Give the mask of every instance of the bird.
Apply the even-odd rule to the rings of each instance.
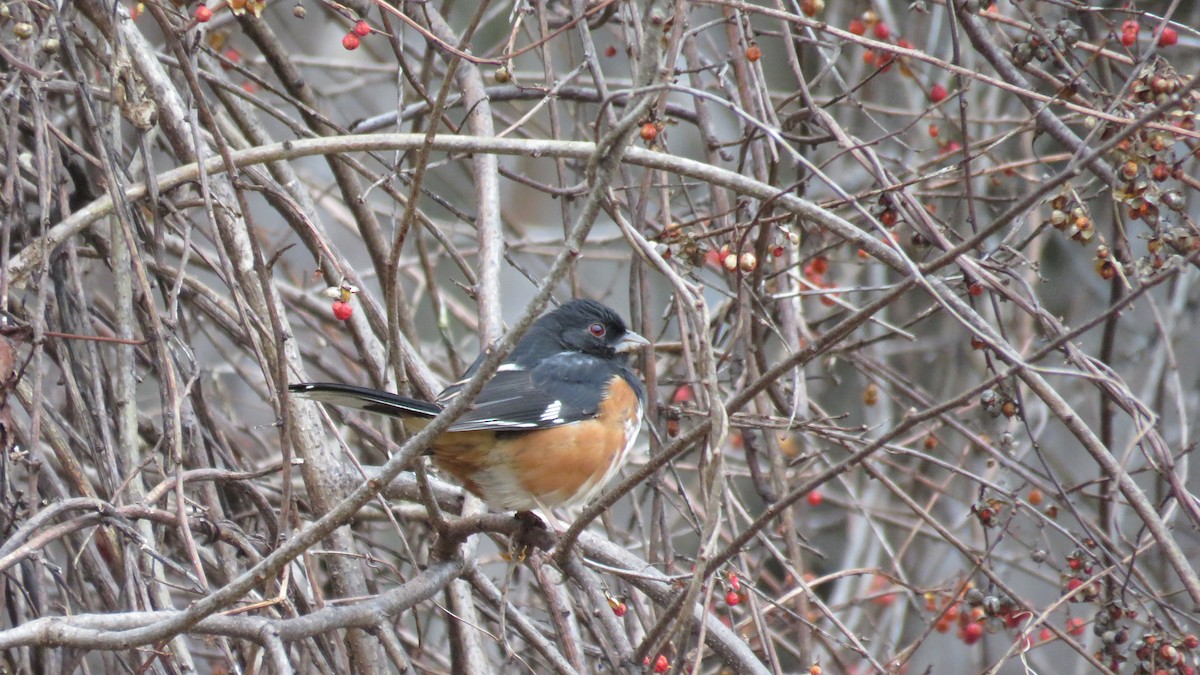
[[[639,433],[646,397],[644,385],[629,364],[630,355],[651,343],[628,327],[616,311],[596,300],[573,299],[536,320],[483,387],[466,411],[431,443],[428,451],[436,466],[459,481],[469,491],[497,510],[527,512],[583,505],[599,494],[624,464]],[[407,431],[417,432],[454,400],[485,359],[486,351],[454,382],[430,402],[348,384],[314,382],[289,385],[291,393],[320,402],[401,418]]]

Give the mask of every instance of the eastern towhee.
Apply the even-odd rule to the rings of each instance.
[[[597,494],[621,467],[639,432],[645,396],[644,387],[626,361],[629,353],[649,343],[645,338],[627,329],[621,317],[612,309],[596,301],[575,299],[536,320],[461,417],[431,443],[430,451],[436,465],[459,480],[468,490],[496,509],[524,511],[585,503]],[[401,418],[407,430],[419,430],[455,397],[483,360],[482,353],[458,382],[447,387],[432,403],[372,389],[336,383],[307,383],[290,385],[291,392],[318,401]]]

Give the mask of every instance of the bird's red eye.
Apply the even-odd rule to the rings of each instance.
[[[606,329],[604,325],[600,323],[594,323],[589,326],[589,331],[592,336],[598,338],[603,338],[606,334]]]

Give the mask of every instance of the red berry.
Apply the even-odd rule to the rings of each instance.
[[[815,490],[808,494],[806,498],[809,505],[815,507],[820,505],[823,501],[823,495],[819,491]]]
[[[640,134],[643,141],[649,143],[654,141],[658,132],[657,126],[651,122],[647,122],[641,127]]]
[[[666,656],[660,654],[656,659],[654,665],[654,671],[657,673],[664,673],[668,671],[670,667],[670,663]]]
[[[364,20],[358,20],[353,29],[354,34],[359,37],[364,37],[370,34],[372,30],[368,22]]]
[[[783,246],[776,245],[772,250],[772,255],[777,258],[781,257],[785,254],[785,250]]]
[[[1178,42],[1178,32],[1173,28],[1169,27],[1165,27],[1159,36],[1158,42],[1158,46],[1163,47],[1168,47],[1174,45]]]
[[[866,31],[866,27],[862,20],[856,18],[850,21],[847,30],[852,34],[860,36],[864,35]]]
[[[928,129],[928,133],[931,138],[937,138],[940,132],[939,128],[937,124],[930,124]]]
[[[839,294],[835,293],[828,294],[824,294],[820,296],[820,301],[823,306],[832,307],[837,305],[837,298]],[[819,496],[815,497],[810,494],[808,498],[809,503],[814,506],[819,505],[823,498]],[[831,289],[836,287],[836,284],[829,283],[822,286],[825,289]]]
[[[605,49],[605,56],[609,58],[615,57],[617,54],[617,47],[610,45]]]
[[[873,31],[875,37],[879,40],[887,40],[890,36],[890,27],[882,21],[875,24]]]
[[[948,95],[946,87],[941,84],[935,84],[931,89],[929,95],[930,100],[934,103],[938,103],[946,99]]]
[[[349,319],[353,312],[353,306],[349,303],[338,300],[332,303],[332,310],[335,318],[341,321],[345,321]]]
[[[979,297],[983,292],[983,286],[977,282],[969,285],[968,288],[968,293],[973,297]]]
[[[964,643],[968,645],[974,644],[982,638],[984,631],[982,624],[978,622],[972,622],[965,625],[961,632],[961,638]]]
[[[725,598],[726,604],[732,607],[738,605],[740,602],[740,597],[736,591],[732,590],[727,592]]]
[[[751,62],[756,62],[761,58],[762,54],[761,48],[757,44],[752,42],[746,49],[745,54],[746,59]]]
[[[1121,44],[1126,47],[1130,47],[1136,42],[1137,36],[1137,31],[1123,31],[1120,40]]]
[[[342,44],[343,48],[349,51],[352,51],[356,49],[360,46],[360,37],[353,32],[350,32],[345,35],[342,40]]]
[[[194,17],[197,22],[201,23],[205,23],[212,19],[213,14],[212,10],[206,5],[200,5],[195,11]]]
[[[1066,629],[1069,634],[1073,636],[1083,635],[1085,623],[1083,619],[1078,617],[1073,617],[1067,620]]]
[[[1140,29],[1140,24],[1135,19],[1127,19],[1122,23],[1121,28],[1122,33],[1132,33],[1136,34]]]

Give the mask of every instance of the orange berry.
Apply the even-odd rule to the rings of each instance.
[[[847,28],[848,32],[860,36],[864,35],[866,31],[866,27],[862,20],[855,18],[850,21]]]
[[[751,62],[757,62],[762,56],[762,50],[755,42],[751,42],[745,52],[746,59]]]
[[[873,382],[870,382],[866,387],[863,394],[863,403],[868,406],[875,406],[878,402],[879,394],[877,385]]]
[[[206,5],[200,5],[195,11],[194,17],[197,22],[201,23],[205,23],[212,19],[213,14],[212,10]]]

